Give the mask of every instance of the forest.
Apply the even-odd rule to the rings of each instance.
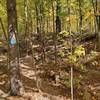
[[[100,100],[100,0],[0,0],[0,59],[0,100]]]

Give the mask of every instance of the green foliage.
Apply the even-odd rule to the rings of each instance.
[[[69,14],[68,11],[69,5],[67,1],[65,0],[27,0],[28,2],[28,13],[31,13],[32,17],[32,22],[34,23],[33,26],[34,31],[36,31],[36,13],[35,4],[38,8],[39,11],[40,7],[39,9],[40,4],[42,4],[42,10],[41,8],[43,16],[43,17],[45,21],[45,24],[48,18],[49,20],[50,26],[52,22],[52,3],[54,4],[55,20],[56,18],[56,14],[59,15],[62,21],[63,26],[61,27],[65,30],[68,31],[67,27],[68,23],[67,19],[69,18]],[[84,31],[87,27],[85,26],[89,23],[92,23],[92,28],[93,26],[94,18],[92,5],[91,0],[83,0],[82,3],[82,11],[83,19],[83,23]],[[76,29],[78,28],[77,24],[79,21],[79,10],[78,1],[76,0],[72,0],[70,1],[71,19],[71,27],[73,31],[77,31]],[[24,7],[24,0],[19,0],[15,1],[17,2],[17,10],[18,28],[19,32],[23,33],[25,30],[25,24],[24,20],[25,22]],[[6,0],[0,0],[0,13],[1,13],[0,17],[2,18],[5,27],[7,30],[7,17],[6,4]],[[29,23],[29,27],[30,25],[31,18],[29,14],[29,20],[28,18]],[[59,8],[57,12],[56,11],[56,7],[58,4]],[[91,10],[91,13],[88,12]],[[45,31],[47,30],[45,27]],[[51,26],[49,27],[51,28]]]
[[[85,56],[85,50],[83,46],[81,45],[76,48],[75,52],[74,52],[77,57]]]
[[[6,4],[6,0],[0,0],[0,18],[2,19],[5,29],[8,29],[7,28],[7,17]],[[0,24],[0,34],[4,33],[3,32]],[[6,30],[6,31],[7,31],[8,30]]]
[[[68,57],[69,59],[72,63],[76,63],[77,59],[77,57],[74,53],[73,56],[70,52]]]
[[[79,61],[80,57],[84,57],[85,55],[85,48],[81,45],[79,45],[75,50],[73,53],[73,55],[70,51],[68,57],[72,64],[73,63],[75,65],[79,64],[78,63],[78,59]],[[78,67],[78,70],[83,70],[81,71],[85,70],[85,66],[82,64],[81,63]]]
[[[62,51],[61,50],[58,54],[58,56],[63,57],[65,56],[64,52]]]
[[[68,56],[72,63],[76,63],[79,58],[80,57],[85,56],[85,50],[83,46],[81,45],[79,46],[75,49],[75,50],[73,54],[71,53],[69,53],[69,56]]]
[[[67,37],[69,34],[70,33],[66,31],[62,31],[58,34],[63,37]]]

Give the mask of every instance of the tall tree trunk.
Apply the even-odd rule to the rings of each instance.
[[[55,66],[57,63],[57,42],[56,37],[57,39],[55,29],[55,12],[54,5],[54,1],[52,0],[52,15],[53,21],[52,22],[53,26],[53,30],[54,38],[53,36],[54,48],[54,52],[55,60],[54,58],[55,62]]]
[[[15,30],[17,30],[17,19],[16,6],[16,0],[7,0],[7,12],[8,18],[7,16],[8,20],[8,28],[9,30],[9,26],[12,25],[14,26]]]
[[[28,1],[26,0],[24,0],[24,9],[25,21],[25,37],[23,38],[26,38],[28,33],[28,3],[27,5]]]
[[[100,10],[99,6],[100,4],[100,0],[97,1],[97,0],[96,1],[96,5],[97,17],[97,30],[98,28],[97,37],[97,50],[100,51]]]
[[[67,4],[68,8],[67,6],[68,12],[67,11],[68,15],[68,22],[67,29],[69,33],[71,32],[71,28],[70,15],[70,11],[69,0],[67,0]]]
[[[44,31],[45,23],[45,17],[43,13],[44,13],[44,9],[43,2],[41,2],[40,7],[40,13],[41,17],[40,15],[41,19],[40,22],[41,30],[40,28],[41,32],[41,41],[42,45],[41,43],[42,49],[42,58],[43,64],[46,60],[46,56],[45,49],[45,29]]]
[[[95,2],[92,0],[93,9],[94,9],[95,23],[97,24],[95,24],[96,38],[96,47],[99,52],[100,50],[100,15],[98,14],[100,11],[99,7],[98,9],[98,3],[99,5],[100,1],[98,1],[96,0]]]
[[[97,50],[100,51],[100,14],[98,17],[98,28],[97,41]]]
[[[54,42],[55,54],[55,64],[57,64],[57,33],[58,35],[60,31],[61,33],[61,20],[59,14],[61,10],[61,8],[58,2],[57,1],[56,12],[56,22],[55,20],[56,24],[56,32],[54,34]]]
[[[9,36],[8,35],[9,39],[9,43],[10,47],[9,50],[10,64],[10,91],[11,95],[20,95],[21,92],[20,91],[22,84],[19,79],[19,74],[20,76],[19,70],[20,72],[19,67],[19,63],[18,56],[19,58],[18,53],[18,45],[16,41],[18,40],[18,36],[15,31],[17,30],[17,20],[16,5],[16,0],[7,0],[7,8],[8,22],[8,28],[9,32],[8,30]],[[12,40],[14,37],[14,41],[15,43],[13,44]]]
[[[53,27],[53,31],[55,34],[55,16],[54,12],[55,14],[54,7],[54,1],[52,0],[52,14],[53,22],[52,20]]]
[[[56,33],[59,34],[57,33],[61,32],[61,20],[59,15],[59,11],[60,7],[58,6],[57,5],[56,12],[58,12],[56,15]]]
[[[82,1],[80,0],[78,0],[79,4],[79,30],[81,34],[82,32],[82,18],[83,20],[82,15]]]
[[[40,33],[39,20],[39,14],[38,7],[35,1],[35,6],[36,18],[36,22],[37,26],[36,24],[37,28],[37,33]]]

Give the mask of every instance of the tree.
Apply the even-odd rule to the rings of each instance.
[[[8,33],[9,43],[9,55],[10,69],[9,67],[10,73],[10,94],[13,95],[21,95],[20,89],[21,89],[22,84],[20,80],[19,79],[19,74],[20,76],[19,71],[20,73],[19,66],[19,62],[18,58],[19,60],[18,51],[18,36],[16,31],[17,29],[17,20],[16,5],[16,0],[7,0],[7,9],[8,23],[8,31],[9,35]]]
[[[82,21],[83,17],[82,12],[82,0],[78,0],[79,4],[79,30],[81,34],[82,26]]]
[[[61,8],[60,1],[57,1],[56,14],[56,33],[57,33],[61,32],[61,20],[59,14],[60,16]]]
[[[15,30],[17,30],[17,19],[16,6],[16,0],[11,1],[13,0],[7,0],[7,8],[8,22],[8,30],[9,28],[9,27],[11,24],[14,25]]]
[[[96,35],[97,39],[96,37],[97,41],[97,46],[96,44],[97,50],[100,50],[100,10],[99,5],[100,7],[100,1],[95,0],[97,1],[94,2],[94,0],[92,0],[93,10],[94,8],[94,14],[96,26],[95,25],[96,29]]]

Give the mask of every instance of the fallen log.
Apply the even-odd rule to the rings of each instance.
[[[92,33],[94,34],[85,34],[81,36],[80,35],[79,42],[87,42],[93,40],[97,39],[96,38],[96,33]]]

